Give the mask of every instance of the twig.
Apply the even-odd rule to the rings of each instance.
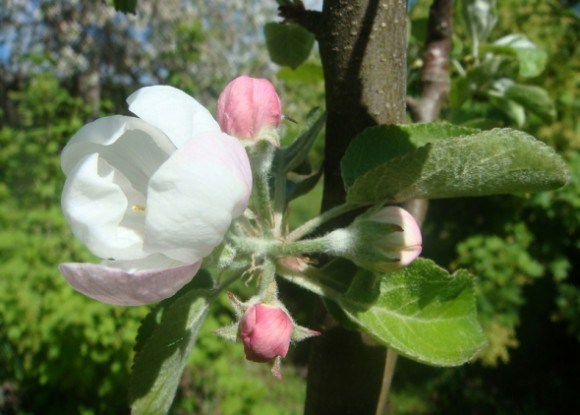
[[[434,0],[430,10],[425,48],[423,55],[423,64],[421,76],[421,95],[419,99],[407,97],[407,106],[414,122],[428,122],[436,120],[439,116],[441,107],[447,98],[450,89],[449,74],[449,57],[451,49],[453,24],[452,19],[452,0]]]
[[[279,6],[278,11],[278,15],[284,18],[285,22],[295,23],[300,25],[316,36],[318,35],[322,13],[317,11],[310,10],[306,10],[302,2],[297,2],[291,5]]]

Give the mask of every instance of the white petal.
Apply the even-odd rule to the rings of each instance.
[[[160,269],[165,269],[178,267],[185,264],[161,254],[153,254],[144,258],[133,260],[105,260],[101,261],[101,265],[122,270],[128,272],[133,273],[138,271]]]
[[[144,270],[132,272],[128,272],[120,269],[108,267],[104,265],[84,263],[67,263],[59,265],[59,269],[67,281],[78,291],[92,298],[105,303],[117,305],[138,305],[154,303],[170,297],[191,280],[200,268],[201,263],[196,263],[165,269]]]
[[[186,141],[201,133],[210,132],[217,132],[221,129],[208,110],[193,98],[181,90],[168,86],[153,86],[140,89],[128,97],[129,110],[144,120],[163,131],[177,147],[181,147]]]
[[[123,116],[113,116],[99,119],[82,127],[71,139],[64,148],[61,155],[61,165],[64,173],[68,175],[71,169],[82,159],[87,155],[95,152],[106,153],[104,157],[108,159],[109,163],[115,166],[125,166],[129,164],[140,166],[140,170],[153,172],[176,148],[166,135],[155,127],[138,118]]]
[[[145,248],[154,252],[159,252],[183,262],[194,262],[209,254],[222,240],[230,225],[232,220],[242,214],[247,205],[251,189],[251,173],[247,156],[243,147],[237,140],[222,133],[212,133],[199,136],[189,141],[172,155],[151,178],[148,194],[145,242]]]
[[[69,222],[76,237],[84,243],[92,253],[102,258],[131,259],[141,258],[147,255],[142,250],[145,217],[143,213],[132,209],[131,206],[142,206],[146,203],[144,196],[132,188],[130,184],[126,178],[95,153],[84,158],[70,172],[65,184],[61,201],[63,212]]]

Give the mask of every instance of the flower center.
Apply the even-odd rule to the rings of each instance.
[[[131,210],[136,213],[141,213],[145,212],[145,207],[141,205],[137,204],[133,204],[131,207]]]

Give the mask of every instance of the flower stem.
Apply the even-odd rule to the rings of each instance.
[[[269,291],[270,287],[273,282],[275,278],[276,271],[276,267],[274,262],[271,258],[266,258],[263,263],[262,273],[260,283],[260,293],[263,295]]]
[[[313,253],[332,253],[333,238],[326,235],[322,237],[291,242],[285,242],[273,239],[240,237],[231,236],[230,240],[240,252],[252,255],[258,258],[274,258],[282,256],[296,256]]]
[[[279,237],[282,233],[283,217],[285,208],[286,200],[286,173],[282,171],[276,171],[274,177],[274,209],[273,218],[274,224],[273,224],[275,236]]]
[[[308,221],[287,235],[286,240],[289,241],[295,241],[303,237],[311,232],[320,226],[328,221],[337,217],[343,214],[356,209],[361,206],[345,203],[335,207],[324,212],[318,216]]]
[[[385,412],[385,408],[391,385],[395,369],[398,354],[393,348],[387,348],[387,354],[386,361],[383,374],[382,384],[376,411],[376,415],[383,415]]]
[[[272,214],[272,205],[270,197],[269,180],[270,169],[272,164],[274,147],[269,143],[265,142],[259,142],[252,148],[248,152],[252,168],[253,176],[254,191],[252,195],[254,202],[258,220],[261,226],[263,231],[266,236],[272,236],[273,221]]]

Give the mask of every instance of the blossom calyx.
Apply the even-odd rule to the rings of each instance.
[[[382,273],[395,271],[409,264],[418,257],[422,250],[422,238],[420,228],[412,215],[402,208],[395,206],[390,206],[359,216],[348,228],[335,231],[327,235],[330,243],[332,253],[349,259],[361,267],[374,272]]]
[[[279,144],[276,129],[282,120],[281,105],[279,97],[270,81],[265,79],[240,76],[229,83],[218,98],[217,109],[217,120],[223,132],[236,137],[247,143],[252,143],[259,140],[266,140],[277,146]]]

